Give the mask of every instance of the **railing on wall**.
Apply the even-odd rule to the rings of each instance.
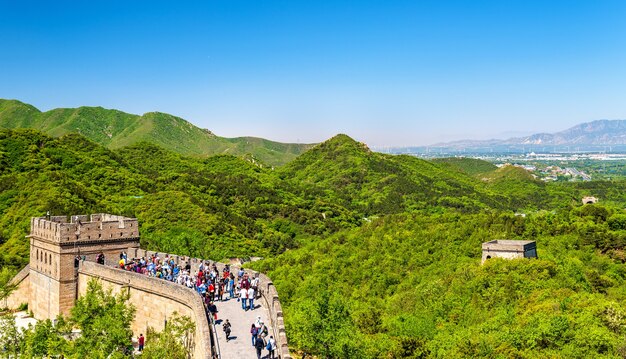
[[[212,353],[212,357],[215,359],[221,359],[221,354],[218,337],[217,336],[217,330],[215,321],[213,317],[208,311],[206,307],[205,308],[205,312],[206,314],[212,329],[211,341]]]

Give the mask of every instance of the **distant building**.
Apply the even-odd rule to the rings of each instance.
[[[483,263],[487,260],[493,258],[503,258],[507,259],[524,258],[537,258],[536,243],[535,241],[520,240],[493,240],[493,241],[482,243],[482,259],[481,263]]]
[[[594,204],[598,202],[598,199],[595,197],[591,196],[587,196],[582,198],[582,203],[583,205],[590,204]]]

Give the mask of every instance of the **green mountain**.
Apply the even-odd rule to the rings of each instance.
[[[250,155],[254,159],[266,164],[278,166],[286,163],[307,150],[312,145],[280,143],[253,137],[225,138],[217,136],[205,129],[201,129],[181,118],[167,114],[156,112],[151,112],[140,116],[98,107],[63,108],[42,112],[30,105],[14,100],[0,100],[0,128],[34,128],[56,137],[71,133],[78,133],[93,141],[112,149],[119,148],[143,141],[155,144],[167,149],[186,155],[201,155],[230,154],[236,156]]]
[[[399,213],[409,209],[424,209],[438,206],[453,207],[467,211],[475,211],[481,208],[500,205],[497,196],[485,190],[478,181],[464,174],[435,163],[404,155],[388,155],[370,151],[365,144],[357,142],[345,135],[338,135],[313,148],[285,166],[277,169],[278,175],[305,196],[338,200],[341,204],[366,216],[381,214]]]
[[[393,156],[376,153],[345,135],[339,135],[307,151],[288,164],[276,169],[260,166],[247,159],[229,155],[205,157],[186,156],[145,140],[113,150],[74,132],[57,138],[33,129],[0,129],[0,291],[11,273],[27,262],[29,218],[49,212],[56,214],[110,212],[139,218],[143,248],[217,260],[233,257],[259,256],[265,258],[249,265],[270,274],[280,295],[288,336],[294,351],[322,358],[558,358],[618,358],[626,352],[626,211],[626,181],[541,183],[517,167],[490,168],[478,162],[469,165],[431,162],[408,156]],[[492,260],[481,266],[481,242],[499,238],[536,240],[539,260]],[[580,205],[581,195],[599,195],[601,205]],[[37,111],[27,106],[10,107],[13,113]],[[513,215],[522,208],[526,216]]]

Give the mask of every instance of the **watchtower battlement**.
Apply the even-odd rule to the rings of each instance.
[[[36,217],[31,219],[30,246],[30,272],[29,276],[30,288],[29,307],[37,319],[54,319],[59,313],[68,314],[77,297],[77,270],[75,263],[77,256],[88,260],[95,261],[97,255],[103,253],[108,261],[113,260],[122,251],[132,248],[138,248],[140,243],[138,223],[137,219],[102,213],[89,215],[57,216]]]
[[[73,243],[79,241],[83,242],[96,241],[126,240],[130,239],[139,238],[138,222],[136,218],[132,218],[102,213],[101,214],[65,216],[35,217],[31,219],[31,231],[30,236],[46,241],[58,243],[69,242]]]

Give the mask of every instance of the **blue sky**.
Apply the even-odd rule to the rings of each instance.
[[[626,1],[514,1],[270,1],[207,0],[195,2],[149,1],[0,1],[0,98],[16,98],[44,110],[57,107],[100,106],[136,113],[160,111],[178,115],[199,126],[228,137],[251,135],[288,142],[318,142],[341,132],[374,146],[397,145],[424,145],[446,140],[498,137],[521,133],[558,131],[592,119],[626,119]]]

